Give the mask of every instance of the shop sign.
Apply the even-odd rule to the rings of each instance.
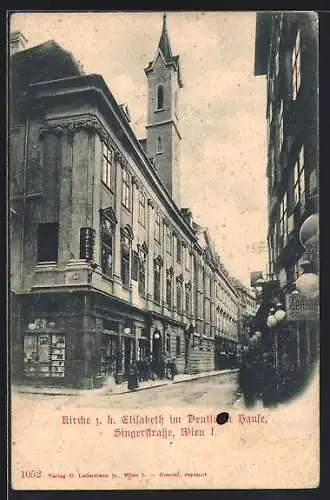
[[[286,295],[286,304],[287,320],[312,320],[319,319],[319,299],[309,299],[300,295]]]

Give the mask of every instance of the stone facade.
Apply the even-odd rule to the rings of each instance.
[[[13,377],[90,388],[96,387],[113,375],[118,381],[125,377],[130,363],[152,357],[156,362],[170,356],[175,358],[179,372],[207,370],[228,365],[229,361],[220,357],[228,351],[234,366],[238,340],[238,294],[220,263],[207,230],[196,225],[186,209],[179,208],[172,196],[177,185],[178,159],[172,157],[173,146],[160,168],[151,160],[129,126],[129,116],[117,102],[101,76],[84,74],[74,59],[53,41],[16,54],[12,58],[10,183],[11,209],[11,325]],[[172,180],[173,193],[157,168],[165,169]],[[38,64],[45,68],[45,58],[51,71],[52,79],[42,70],[38,81]],[[161,126],[165,146],[166,127]],[[19,77],[24,68],[24,85]],[[25,63],[29,60],[31,74]]]

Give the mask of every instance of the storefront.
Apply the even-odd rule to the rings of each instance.
[[[69,294],[65,293],[57,293],[31,294],[17,298],[21,312],[13,324],[16,335],[12,335],[13,371],[15,379],[54,385],[62,385],[71,387],[92,388],[102,385],[109,376],[115,377],[117,382],[123,380],[127,377],[129,365],[137,359],[144,359],[148,354],[150,341],[148,335],[148,318],[128,305],[117,302],[113,299],[94,293],[77,292]]]

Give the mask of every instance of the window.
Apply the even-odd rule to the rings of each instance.
[[[299,91],[301,80],[301,62],[300,57],[301,59],[300,46],[300,30],[298,30],[295,41],[292,54],[292,63],[291,67],[292,73],[292,82],[293,100],[296,100]]]
[[[112,188],[113,182],[113,161],[114,155],[113,151],[109,149],[107,145],[104,143],[102,143],[102,180],[105,185],[110,188]]]
[[[131,181],[129,172],[124,168],[122,170],[122,204],[128,209],[130,209],[131,201]]]
[[[174,102],[174,111],[177,119],[178,117],[178,91],[175,91]]]
[[[191,287],[190,283],[187,283],[185,286],[185,309],[186,315],[190,315],[191,313]]]
[[[272,112],[273,110],[273,104],[271,100],[269,104],[268,118],[269,126],[271,125],[273,116]]]
[[[130,258],[131,242],[127,235],[123,234],[122,233],[121,240],[121,276],[123,285],[128,286],[129,286],[130,280]]]
[[[177,262],[181,264],[182,260],[182,246],[181,242],[177,237]]]
[[[283,99],[281,99],[280,109],[279,114],[279,147],[280,151],[281,151],[283,140]]]
[[[283,246],[285,246],[287,241],[288,230],[287,219],[287,193],[285,193],[281,202],[280,207],[280,236],[283,237]]]
[[[181,341],[180,336],[177,336],[176,339],[176,356],[180,356],[181,354]]]
[[[186,265],[187,253],[187,249],[185,245],[183,243],[182,245],[182,264],[184,268],[185,268],[187,264]]]
[[[161,295],[161,262],[159,258],[156,258],[154,262],[154,301],[160,303]]]
[[[162,141],[161,137],[158,137],[157,140],[157,153],[161,153],[162,151]]]
[[[305,182],[304,159],[304,147],[302,146],[296,163],[294,166],[294,206],[296,207],[299,203],[303,208],[305,200]]]
[[[181,313],[182,311],[182,283],[178,282],[177,284],[176,295],[176,302],[177,312]]]
[[[171,268],[168,271],[167,269],[166,282],[166,302],[168,307],[171,308],[172,306],[172,290],[173,272]]]
[[[171,254],[172,252],[172,233],[171,228],[167,227],[167,239],[166,248],[168,253]]]
[[[38,262],[57,262],[58,256],[58,234],[59,230],[57,221],[50,223],[42,223],[38,225],[37,242],[37,258]]]
[[[274,147],[275,146],[271,145],[270,153],[270,157],[269,162],[270,162],[269,166],[270,178],[270,185],[271,189],[273,189],[275,182],[275,160]]]
[[[145,214],[146,210],[145,209],[146,203],[144,194],[140,191],[139,196],[139,216],[138,214],[139,221],[144,227],[145,225]]]
[[[279,72],[279,51],[277,50],[275,58],[275,77],[278,78]]]
[[[141,248],[139,251],[139,273],[138,290],[140,295],[145,296],[145,292],[146,274],[146,254]]]
[[[159,85],[157,91],[157,110],[160,110],[164,108],[164,89],[162,85]]]
[[[160,242],[160,229],[161,225],[160,216],[159,212],[157,211],[155,215],[155,234],[154,236],[156,241]]]
[[[102,272],[110,277],[112,275],[113,265],[113,241],[114,231],[113,224],[107,218],[103,217],[101,219],[101,264]]]
[[[166,351],[169,355],[171,351],[171,341],[170,334],[167,334],[166,337]]]

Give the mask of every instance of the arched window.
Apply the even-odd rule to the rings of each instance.
[[[123,285],[128,286],[130,283],[130,269],[131,251],[131,247],[132,241],[134,237],[131,227],[127,224],[121,231],[121,276]]]
[[[154,301],[160,303],[161,295],[161,270],[163,263],[161,258],[157,257],[154,261]]]
[[[158,137],[157,142],[157,151],[158,153],[162,152],[162,141],[161,137]]]
[[[171,266],[167,271],[166,276],[166,299],[167,305],[170,309],[172,306],[172,288],[173,270]]]
[[[157,108],[158,110],[163,109],[164,105],[164,90],[163,85],[159,85],[157,89]]]

